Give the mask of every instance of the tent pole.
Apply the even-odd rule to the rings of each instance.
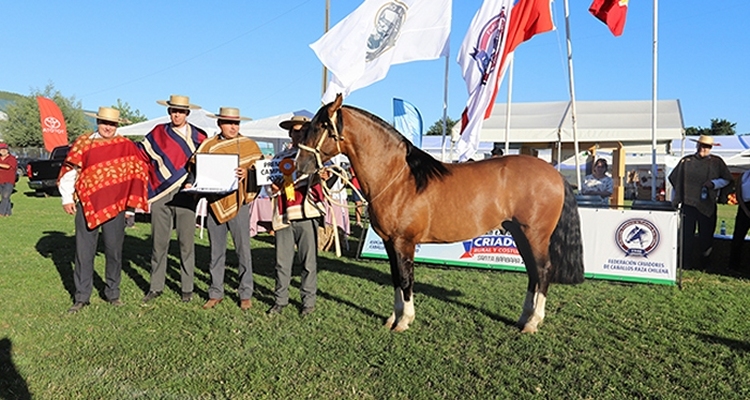
[[[657,179],[656,140],[657,118],[657,74],[658,70],[657,66],[658,54],[658,0],[653,0],[653,40],[652,57],[653,61],[652,68],[652,125],[651,129],[652,141],[652,166],[651,173],[652,177],[651,182],[651,200],[656,201],[656,183]]]
[[[326,0],[325,7],[324,30],[324,34],[328,32],[329,28],[330,1],[331,0]],[[327,67],[323,64],[322,83],[322,93],[323,95],[327,92],[328,74]]]
[[[575,157],[576,179],[579,194],[581,189],[581,179],[579,155],[579,145],[577,137],[577,120],[575,96],[574,74],[573,70],[572,53],[572,44],[570,36],[569,9],[569,0],[564,0],[566,28],[566,36],[568,59],[569,85],[571,104],[571,112]]]

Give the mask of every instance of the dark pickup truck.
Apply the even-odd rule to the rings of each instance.
[[[38,196],[51,195],[58,195],[57,180],[63,163],[69,151],[69,145],[55,147],[51,153],[49,159],[32,161],[27,164],[28,186],[35,191]]]

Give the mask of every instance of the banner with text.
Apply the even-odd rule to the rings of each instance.
[[[679,213],[666,211],[620,210],[580,208],[584,257],[585,276],[589,278],[674,285],[676,281]],[[525,267],[511,234],[499,229],[473,239],[462,242],[447,244],[421,244],[416,247],[415,262],[519,271],[525,271]],[[367,231],[361,253],[362,257],[387,259],[382,241],[370,227]]]

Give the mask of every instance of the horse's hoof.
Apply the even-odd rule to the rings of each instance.
[[[396,321],[396,319],[395,314],[391,314],[391,315],[386,321],[384,325],[389,330],[394,328]]]
[[[532,326],[531,324],[526,324],[521,331],[521,333],[527,333],[532,334],[537,333],[538,329],[536,326]]]
[[[395,332],[402,332],[406,331],[409,327],[409,325],[404,323],[398,323],[392,330]]]

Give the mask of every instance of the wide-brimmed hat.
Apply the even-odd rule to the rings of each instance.
[[[207,113],[208,117],[215,118],[220,120],[241,121],[248,121],[252,118],[240,116],[240,112],[238,108],[230,107],[220,107],[218,114]]]
[[[120,111],[116,109],[108,107],[99,107],[98,113],[83,112],[85,114],[98,120],[103,120],[118,123],[124,122],[120,117]]]
[[[0,149],[9,149],[9,148],[7,144],[8,143],[1,142],[0,143]]]
[[[180,95],[170,95],[169,100],[157,100],[158,104],[172,108],[186,109],[200,109],[201,107],[197,105],[189,103],[189,97]]]
[[[698,143],[708,146],[720,146],[720,143],[715,143],[713,137],[706,135],[700,135],[698,139],[697,140],[693,139],[689,139],[691,140]]]
[[[295,115],[290,118],[291,119],[280,122],[279,125],[282,129],[288,130],[292,128],[293,126],[301,124],[305,124],[311,120],[307,116],[301,115]]]

